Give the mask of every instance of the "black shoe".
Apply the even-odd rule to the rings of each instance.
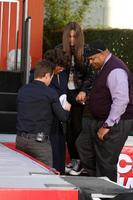
[[[65,174],[67,174],[71,171],[72,167],[72,162],[68,163],[65,167]]]
[[[84,170],[81,166],[80,160],[73,159],[73,163],[72,168],[69,173],[70,175],[77,176],[81,174],[83,170]]]

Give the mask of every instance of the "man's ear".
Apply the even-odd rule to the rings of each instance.
[[[52,80],[54,73],[53,74],[47,73],[45,75],[45,79],[50,79],[51,78]]]
[[[46,78],[46,79],[50,77],[50,73],[46,73],[44,77]]]

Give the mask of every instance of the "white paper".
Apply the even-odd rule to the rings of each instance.
[[[62,106],[64,108],[67,101],[67,96],[68,95],[65,94],[61,95],[59,99]]]

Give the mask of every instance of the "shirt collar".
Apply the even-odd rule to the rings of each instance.
[[[109,53],[105,60],[103,65],[101,69],[102,70],[104,66],[110,58],[112,55],[112,53]]]
[[[33,80],[34,83],[40,85],[47,86],[41,81],[37,80]]]

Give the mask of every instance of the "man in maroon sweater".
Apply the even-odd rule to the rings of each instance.
[[[119,155],[130,132],[132,128],[133,122],[133,89],[132,85],[131,74],[129,70],[125,64],[117,57],[113,55],[109,51],[103,43],[102,41],[98,40],[91,43],[88,47],[88,51],[87,53],[89,61],[93,68],[97,70],[98,74],[96,79],[93,85],[89,99],[90,112],[92,116],[92,119],[90,123],[86,117],[83,122],[83,130],[78,138],[76,143],[80,157],[83,167],[87,169],[89,176],[106,176],[113,181],[117,181],[117,164]]]

